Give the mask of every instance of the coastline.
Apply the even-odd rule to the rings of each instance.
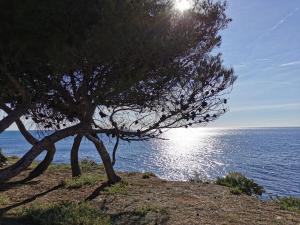
[[[72,180],[68,164],[52,164],[47,172],[41,176],[23,185],[18,185],[11,182],[24,178],[28,171],[24,172],[9,183],[1,184],[1,197],[6,196],[8,201],[0,204],[2,215],[0,224],[11,225],[23,225],[28,224],[20,215],[20,211],[41,204],[54,204],[67,201],[78,203],[90,200],[96,209],[109,216],[111,224],[165,224],[169,225],[184,224],[230,224],[234,225],[265,224],[274,224],[295,225],[300,223],[300,213],[283,210],[275,201],[264,201],[255,197],[243,194],[237,195],[232,194],[229,188],[208,182],[194,182],[168,181],[160,179],[151,173],[129,173],[119,172],[123,182],[110,187],[105,187],[105,175],[101,165],[83,166],[83,177],[88,178],[83,182],[79,183]]]

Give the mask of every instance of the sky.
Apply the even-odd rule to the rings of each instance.
[[[232,127],[279,127],[300,126],[300,0],[253,0],[249,1],[235,0],[228,0],[228,4],[227,15],[233,19],[226,30],[222,31],[222,45],[220,50],[223,54],[225,65],[233,67],[238,78],[229,97],[229,111],[211,126]]]

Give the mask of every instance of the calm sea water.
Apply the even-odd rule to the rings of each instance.
[[[291,195],[300,197],[300,128],[281,128],[235,129],[197,128],[190,128],[188,129],[175,129],[168,132],[163,136],[169,140],[154,140],[147,142],[143,142],[121,143],[118,151],[117,158],[116,169],[123,171],[151,171],[163,178],[171,180],[187,180],[196,175],[205,178],[212,179],[225,174],[230,171],[239,171],[243,173],[265,187],[268,193],[275,195]],[[0,134],[0,146],[6,155],[16,155],[21,156],[24,152],[30,148],[19,132],[15,131],[8,131]],[[55,162],[60,163],[69,162],[69,154],[73,138],[68,138],[57,143],[57,153],[55,157]],[[84,158],[88,157],[93,159],[99,161],[99,157],[93,146],[88,140],[84,140],[81,146],[80,153],[80,158]],[[103,137],[108,149],[112,149],[114,144],[114,140]],[[38,137],[38,132],[33,133]]]

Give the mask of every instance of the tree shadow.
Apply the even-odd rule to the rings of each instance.
[[[94,199],[102,193],[100,192],[103,192],[105,188],[110,186],[113,185],[109,182],[105,182],[103,183],[97,188],[93,191],[91,195],[90,195],[84,200],[86,201],[90,201]]]
[[[12,209],[31,202],[40,197],[45,195],[62,187],[63,187],[63,185],[62,183],[53,187],[52,188],[40,193],[33,196],[22,201],[6,207],[0,209],[0,218],[1,218],[3,214]]]
[[[16,181],[8,182],[0,183],[1,184],[0,189],[0,191],[6,191],[12,188],[13,188],[25,185],[34,185],[40,183],[40,181],[29,181],[19,180],[21,181]]]

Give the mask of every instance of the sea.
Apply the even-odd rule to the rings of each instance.
[[[121,142],[117,152],[117,159],[115,167],[118,171],[139,172],[152,172],[163,179],[172,180],[190,180],[196,178],[203,180],[209,180],[221,177],[232,171],[237,171],[252,179],[265,188],[266,192],[265,196],[273,197],[280,196],[293,196],[300,197],[300,128],[242,128],[238,129],[208,128],[180,128],[170,130],[162,135],[162,139],[156,139],[148,141],[136,142]],[[18,131],[5,131],[0,136],[0,147],[6,156],[10,156],[14,155],[21,156],[31,147]],[[68,163],[70,158],[70,151],[74,137],[70,137],[61,141],[56,144],[57,151],[55,157],[54,162],[59,163]],[[85,138],[80,147],[80,159],[88,158],[96,161],[101,162],[98,154],[93,145]],[[115,140],[104,136],[101,137],[110,153],[113,148]],[[43,137],[43,132],[39,131],[32,131],[32,134],[39,138]],[[42,155],[37,159],[41,160],[44,156]]]

